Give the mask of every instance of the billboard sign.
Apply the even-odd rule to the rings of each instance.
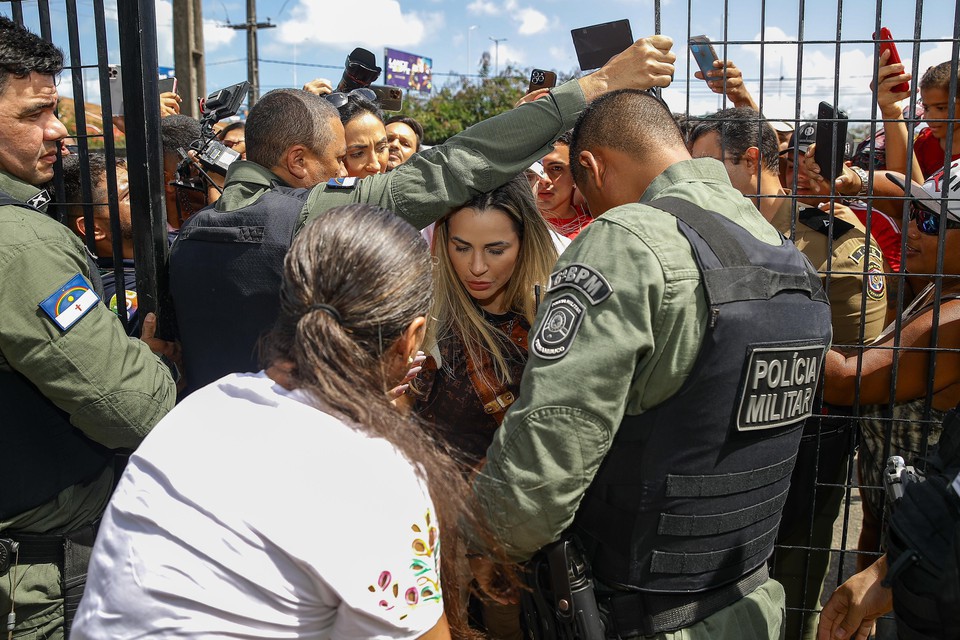
[[[386,85],[428,94],[432,91],[432,59],[418,55],[397,50],[385,48],[385,81]]]

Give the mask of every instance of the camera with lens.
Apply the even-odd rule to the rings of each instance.
[[[355,89],[367,87],[377,80],[382,70],[376,63],[376,56],[371,52],[362,48],[355,48],[346,58],[344,72],[335,91],[347,93]]]

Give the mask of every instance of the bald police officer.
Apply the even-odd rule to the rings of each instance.
[[[783,618],[783,589],[766,574],[804,420],[811,413],[822,360],[830,344],[829,307],[818,278],[804,259],[731,185],[722,165],[712,159],[692,160],[667,107],[647,93],[621,90],[593,102],[579,118],[570,148],[575,181],[598,217],[560,257],[530,337],[530,355],[518,398],[497,434],[474,486],[491,526],[511,559],[524,560],[565,532],[575,537],[592,567],[608,637],[778,638]]]
[[[141,342],[127,337],[118,319],[101,302],[94,281],[99,282],[85,248],[69,230],[43,213],[50,196],[39,186],[52,179],[60,141],[68,133],[55,115],[58,97],[54,79],[62,67],[62,52],[5,17],[0,17],[0,268],[5,278],[0,290],[0,400],[5,414],[0,427],[3,460],[0,464],[0,545],[6,553],[0,553],[0,618],[9,621],[8,614],[15,607],[15,637],[64,638],[64,594],[75,611],[85,569],[83,548],[93,544],[93,524],[103,511],[113,488],[113,449],[136,447],[152,426],[174,405],[175,387],[167,367]]]

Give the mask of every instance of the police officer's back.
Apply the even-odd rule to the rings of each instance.
[[[609,636],[668,635],[681,629],[691,637],[776,637],[780,631],[783,591],[764,571],[779,522],[804,418],[811,413],[823,355],[830,342],[829,309],[818,278],[803,258],[731,186],[722,166],[712,159],[692,160],[668,111],[650,95],[620,91],[597,101],[580,117],[570,149],[574,175],[592,210],[603,214],[577,238],[557,264],[531,336],[531,353],[518,399],[489,450],[487,464],[475,485],[494,529],[512,558],[522,561],[566,531],[579,540],[594,571]]]

